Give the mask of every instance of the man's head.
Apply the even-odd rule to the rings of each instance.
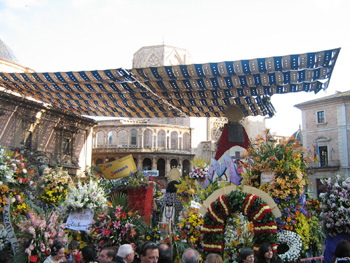
[[[141,253],[140,255],[141,263],[157,263],[159,258],[159,250],[157,245],[153,243],[147,242],[143,244],[141,248]]]
[[[112,247],[108,248],[103,248],[100,253],[98,257],[98,262],[101,263],[105,263],[111,261],[115,261],[116,256],[117,252],[116,248]]]
[[[182,262],[185,263],[199,263],[200,257],[199,253],[198,251],[194,249],[189,248],[185,250],[182,257]]]
[[[129,244],[124,244],[119,247],[117,255],[118,256],[122,258],[128,263],[129,263],[133,262],[135,253],[133,247]]]
[[[159,245],[158,243],[159,253],[159,258],[158,263],[171,263],[173,260],[171,248],[165,243],[160,243]]]

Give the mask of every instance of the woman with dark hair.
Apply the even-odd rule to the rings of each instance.
[[[238,262],[243,263],[254,263],[255,259],[254,255],[254,251],[252,249],[248,248],[244,248],[240,250],[240,254],[239,255],[240,261]]]
[[[279,263],[282,261],[279,259],[277,259],[275,254],[273,250],[271,245],[266,243],[264,243],[260,245],[257,257],[257,263]]]
[[[57,241],[53,241],[55,242],[51,245],[51,250],[49,258],[48,256],[43,263],[56,263],[61,262],[66,260],[65,255],[65,248],[63,244]]]
[[[346,240],[342,240],[338,242],[338,243],[335,250],[334,255],[331,262],[334,263],[343,263],[340,261],[350,262],[350,243]]]
[[[82,263],[97,262],[97,254],[95,250],[92,246],[86,246],[81,249],[82,257]]]

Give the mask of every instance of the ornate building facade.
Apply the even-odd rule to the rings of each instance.
[[[28,152],[33,155],[40,155],[42,165],[55,166],[59,165],[68,170],[71,175],[82,173],[91,166],[92,144],[92,128],[97,124],[95,120],[75,115],[69,112],[58,109],[18,94],[7,92],[4,87],[0,87],[0,146],[8,150],[17,150],[23,152]],[[11,50],[0,40],[0,74],[3,72],[36,72],[20,65],[15,58]]]

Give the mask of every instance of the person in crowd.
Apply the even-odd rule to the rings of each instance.
[[[115,262],[120,263],[132,263],[134,260],[135,253],[133,247],[129,244],[124,244],[120,246],[118,250]]]
[[[331,263],[342,263],[342,261],[346,262],[350,262],[350,242],[349,242],[346,240],[342,240],[340,241],[339,241],[334,252],[333,259],[332,257]]]
[[[260,245],[257,257],[257,263],[279,263],[282,261],[278,259],[277,259],[275,254],[273,250],[271,245],[266,243],[264,243]]]
[[[189,248],[185,250],[182,256],[182,263],[199,263],[200,259],[200,256],[198,251],[194,249],[190,248]]]
[[[93,246],[86,246],[81,249],[82,259],[82,263],[85,263],[96,262],[97,254]]]
[[[254,251],[252,249],[248,248],[244,248],[240,250],[240,263],[254,263],[255,259],[254,255]]]
[[[141,245],[140,263],[157,263],[159,258],[159,250],[158,246],[154,243],[150,242],[146,242]]]
[[[116,261],[117,259],[117,251],[116,247],[106,247],[101,250],[98,257],[98,262],[101,263],[106,263],[110,261]]]
[[[209,253],[211,254],[208,254],[205,260],[205,263],[223,263],[223,261],[222,257],[218,254],[214,253]]]
[[[173,258],[171,248],[165,243],[160,243],[159,245],[158,243],[159,255],[158,263],[173,263]]]
[[[68,245],[68,249],[69,253],[67,259],[75,263],[81,263],[81,253],[79,251],[80,247],[80,243],[78,241],[74,240],[72,240]]]
[[[55,242],[51,245],[51,251],[50,256],[45,259],[44,263],[57,263],[59,262],[66,261],[65,252],[65,248],[63,244],[57,241],[53,241]]]

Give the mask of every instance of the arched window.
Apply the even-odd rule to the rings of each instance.
[[[166,137],[165,131],[162,130],[158,132],[157,139],[158,148],[165,148],[165,135]]]
[[[189,132],[188,134],[187,132],[183,134],[183,149],[186,150],[190,150],[191,148],[191,142]]]
[[[134,128],[132,131],[131,129],[131,138],[130,145],[134,147],[138,146],[137,145],[137,132]]]
[[[152,160],[149,158],[145,158],[143,161],[143,168],[146,169],[151,170],[152,168]]]
[[[188,160],[184,160],[183,163],[183,170],[182,168],[183,176],[184,176],[188,175],[190,171],[190,161]]]
[[[118,137],[118,148],[126,148],[128,143],[127,142],[128,138],[127,133],[125,130],[121,130],[120,132],[119,130]]]
[[[159,176],[161,177],[165,177],[165,160],[163,158],[159,158],[161,159],[158,159],[157,164],[157,169],[159,172]]]
[[[97,142],[97,146],[103,146],[105,144],[105,140],[103,131],[99,131],[96,135]]]
[[[170,163],[171,167],[172,168],[176,168],[178,165],[178,161],[176,159],[172,159]]]
[[[150,129],[146,129],[144,133],[144,143],[143,147],[146,148],[152,148],[152,131]]]
[[[178,136],[177,132],[173,131],[171,134],[171,149],[176,150],[178,149]]]

